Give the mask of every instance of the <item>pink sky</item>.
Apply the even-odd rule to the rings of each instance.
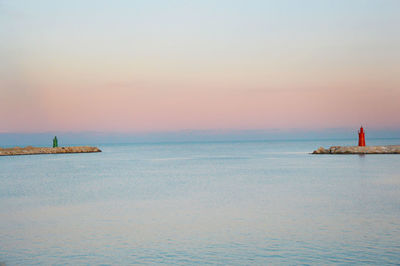
[[[323,14],[312,18],[306,9],[293,10],[286,6],[265,6],[261,5],[242,9],[231,6],[228,10],[216,9],[211,12],[207,5],[200,7],[188,5],[160,13],[147,6],[142,6],[145,17],[133,18],[124,12],[123,6],[114,6],[112,10],[102,9],[88,15],[84,5],[71,22],[68,12],[49,3],[43,11],[39,5],[28,8],[8,3],[0,23],[5,31],[6,40],[0,48],[4,59],[0,64],[0,122],[0,132],[87,131],[123,132],[195,129],[259,129],[282,128],[318,129],[340,127],[354,128],[362,124],[370,128],[400,128],[400,43],[399,20],[388,3],[386,8],[375,9],[373,0],[367,4],[365,10],[349,12],[340,1],[330,12],[315,2],[315,10]],[[267,13],[287,12],[292,18],[268,17],[256,11],[263,7]],[[88,16],[93,16],[94,22],[90,23]],[[193,18],[189,14],[197,10]]]

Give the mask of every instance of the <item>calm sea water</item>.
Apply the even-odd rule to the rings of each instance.
[[[322,141],[285,141],[202,143],[99,145],[103,153],[0,157],[0,262],[9,265],[53,264],[216,264],[256,265],[263,264],[400,264],[400,155],[312,155],[308,153],[320,146],[348,145],[355,141],[337,140]],[[400,139],[384,140],[369,140],[369,144],[400,143]]]

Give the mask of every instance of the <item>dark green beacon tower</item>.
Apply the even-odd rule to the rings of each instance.
[[[58,140],[56,135],[53,139],[53,148],[58,147]]]

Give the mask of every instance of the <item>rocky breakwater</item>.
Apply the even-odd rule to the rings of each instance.
[[[385,146],[333,146],[327,149],[321,147],[314,151],[313,154],[400,154],[400,145],[389,145]]]
[[[100,148],[94,147],[85,146],[65,147],[54,147],[56,148],[48,147],[36,147],[29,146],[22,148],[18,147],[10,148],[0,148],[0,156],[24,155],[43,154],[50,154],[71,153],[84,153],[101,152]]]

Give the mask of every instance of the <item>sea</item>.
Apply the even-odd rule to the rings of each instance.
[[[355,140],[297,140],[116,144],[99,144],[102,153],[78,154],[61,154],[0,157],[0,265],[155,265],[159,264],[180,265],[293,265],[338,264],[381,265],[400,264],[400,155],[312,155],[311,152],[320,146],[343,145],[355,145]],[[400,139],[368,139],[368,145],[400,144]]]

